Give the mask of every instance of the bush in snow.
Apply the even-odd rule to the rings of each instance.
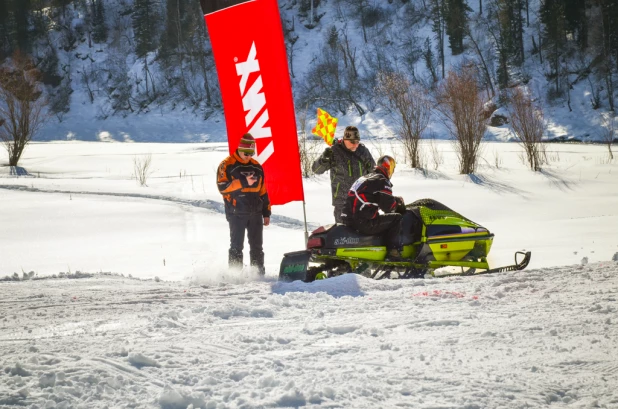
[[[438,91],[438,109],[444,122],[455,141],[456,149],[460,163],[460,174],[467,174],[474,173],[477,164],[482,139],[486,129],[486,123],[483,117],[483,110],[485,105],[481,97],[476,71],[473,66],[467,65],[459,72],[451,71]]]
[[[431,118],[431,103],[426,96],[426,92],[419,87],[413,86],[407,78],[401,73],[379,73],[378,78],[378,85],[376,89],[378,95],[379,103],[389,111],[397,126],[397,135],[404,147],[406,157],[412,168],[421,168],[420,143],[422,136],[428,125]]]
[[[48,118],[44,112],[45,102],[42,96],[42,92],[39,88],[41,73],[37,70],[33,61],[17,51],[13,56],[12,61],[9,65],[0,68],[0,140],[4,143],[9,155],[9,166],[16,166],[25,148],[35,134]]]
[[[545,127],[543,113],[541,107],[533,103],[531,97],[518,87],[510,94],[510,110],[511,124],[516,135],[526,154],[526,158],[530,168],[534,171],[540,171],[543,164],[547,162],[545,145],[542,139]]]
[[[134,170],[134,176],[141,186],[147,186],[147,180],[152,172],[151,168],[152,160],[152,155],[148,154],[141,157],[137,157],[137,156],[133,158]]]

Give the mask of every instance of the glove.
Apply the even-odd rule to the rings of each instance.
[[[333,158],[333,152],[331,148],[326,148],[322,156],[323,160],[323,162],[328,163],[332,162]]]
[[[397,204],[396,212],[403,215],[407,210],[405,206],[405,202],[403,198],[401,197],[395,197]]]

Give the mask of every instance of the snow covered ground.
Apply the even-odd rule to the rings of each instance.
[[[375,154],[394,152],[400,162],[394,178],[395,192],[409,201],[432,196],[489,229],[496,235],[489,261],[492,266],[511,264],[514,250],[532,250],[531,265],[524,271],[488,276],[377,282],[353,274],[311,284],[275,282],[282,253],[303,248],[302,204],[294,203],[273,208],[273,224],[265,229],[266,278],[260,280],[249,271],[234,275],[227,270],[228,231],[215,183],[215,169],[228,151],[223,143],[176,144],[71,142],[33,143],[26,151],[19,168],[0,167],[0,277],[30,275],[40,280],[0,281],[0,407],[44,408],[243,408],[280,407],[551,408],[618,407],[617,377],[618,265],[612,259],[618,251],[618,167],[607,159],[607,148],[599,145],[550,144],[545,171],[533,174],[521,161],[521,147],[506,143],[486,143],[479,171],[474,176],[459,175],[452,145],[446,141],[435,142],[439,152],[436,170],[426,142],[427,172],[407,169],[397,143],[365,141]],[[304,180],[310,229],[332,221],[328,178],[324,176]],[[132,177],[133,158],[151,154],[154,170],[144,188]]]
[[[374,281],[353,274],[310,284],[278,283],[271,279],[241,284],[196,285],[188,282],[158,282],[99,275],[85,279],[62,279],[2,283],[0,310],[0,407],[44,408],[227,408],[298,407],[393,408],[613,408],[618,407],[616,341],[618,337],[618,264],[607,262],[540,269],[486,276],[434,280]]]

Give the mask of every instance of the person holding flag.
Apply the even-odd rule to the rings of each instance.
[[[358,129],[353,126],[346,126],[342,139],[337,139],[332,142],[332,146],[327,147],[320,157],[313,163],[312,167],[313,173],[320,174],[330,171],[332,199],[332,204],[334,207],[334,216],[336,223],[342,223],[341,214],[345,204],[348,190],[357,179],[372,172],[376,164],[370,152],[364,145],[360,143],[360,137]],[[330,142],[327,138],[323,136],[326,142]],[[334,127],[331,134],[334,136]]]

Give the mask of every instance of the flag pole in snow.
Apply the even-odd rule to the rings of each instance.
[[[308,233],[307,224],[306,209],[305,202],[303,199],[303,208],[304,220],[305,230],[304,234],[305,242],[305,248],[308,242]]]

